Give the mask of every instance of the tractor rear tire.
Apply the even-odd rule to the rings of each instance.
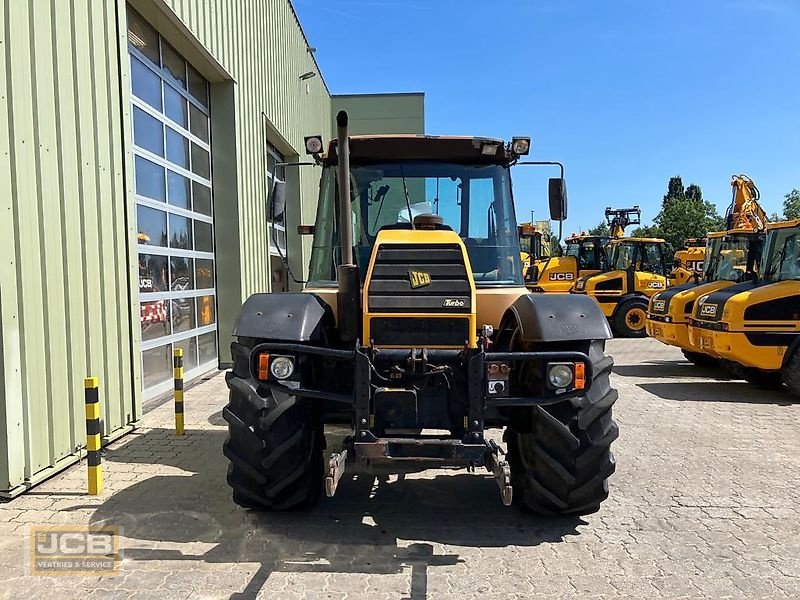
[[[615,337],[638,338],[647,337],[647,333],[645,328],[648,305],[647,301],[641,298],[635,298],[628,300],[618,307],[613,316],[611,324]]]
[[[800,399],[800,350],[798,348],[788,360],[781,371],[782,380],[789,390],[791,394]]]
[[[764,390],[780,390],[783,386],[781,373],[777,371],[766,371],[761,369],[749,367],[743,367],[743,378],[752,385]]]
[[[233,502],[245,508],[260,510],[284,510],[310,508],[319,501],[323,487],[323,460],[324,438],[323,428],[309,401],[292,395],[271,392],[260,386],[250,373],[248,356],[255,340],[243,340],[245,344],[234,342],[231,348],[234,361],[234,369],[226,374],[226,381],[230,390],[229,403],[223,410],[223,417],[228,424],[228,436],[223,446],[223,453],[230,460],[226,479],[233,490]]]
[[[715,368],[720,366],[719,360],[713,357],[697,352],[683,350],[682,352],[685,358],[696,366],[706,368]]]
[[[604,341],[593,341],[590,350],[593,372],[593,382],[587,393],[552,405],[518,408],[512,415],[512,421],[504,436],[507,445],[515,503],[534,513],[545,516],[587,515],[596,512],[608,495],[608,477],[615,472],[615,460],[609,446],[619,435],[618,427],[612,416],[612,407],[617,399],[617,391],[610,387],[609,377],[613,364],[613,358],[604,355]]]

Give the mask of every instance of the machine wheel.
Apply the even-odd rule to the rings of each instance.
[[[720,365],[719,361],[715,358],[701,353],[683,350],[682,352],[685,358],[696,366],[707,368],[712,368],[719,367]]]
[[[248,362],[250,349],[255,344],[255,340],[243,340],[244,344],[234,342],[231,347],[235,368],[226,374],[226,381],[230,389],[229,403],[223,410],[223,416],[228,424],[228,436],[223,446],[223,453],[230,461],[226,479],[233,490],[233,501],[242,507],[261,510],[282,510],[311,507],[320,500],[323,483],[323,461],[324,435],[322,426],[308,401],[291,395],[273,394],[259,387],[257,381],[250,376]]]
[[[618,437],[618,427],[612,416],[612,407],[617,398],[617,391],[610,387],[609,377],[613,364],[613,358],[604,355],[604,341],[593,341],[590,349],[594,378],[588,393],[552,405],[528,407],[516,409],[504,437],[507,444],[515,503],[537,514],[548,516],[589,514],[597,511],[608,495],[608,478],[615,470],[615,461],[609,445]]]
[[[645,329],[648,305],[646,300],[639,298],[635,298],[625,302],[617,308],[612,319],[612,328],[616,337],[642,338],[648,336]]]
[[[784,366],[781,372],[783,382],[794,396],[800,398],[800,350],[795,350],[794,354],[789,359]]]
[[[720,365],[726,374],[733,379],[738,379],[745,380],[745,367],[738,363],[730,360],[724,359],[720,359]]]
[[[761,389],[768,390],[781,390],[783,385],[780,371],[767,371],[760,369],[749,367],[742,367],[742,376],[747,382]]]

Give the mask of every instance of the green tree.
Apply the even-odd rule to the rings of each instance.
[[[662,206],[665,206],[673,200],[680,200],[686,198],[686,190],[684,187],[682,179],[680,176],[674,176],[669,179],[667,194],[663,197]]]
[[[784,218],[788,220],[800,218],[800,190],[795,188],[792,191],[785,195],[783,204],[784,210]]]
[[[634,229],[631,233],[631,237],[641,237],[658,238],[662,237],[661,231],[659,227],[655,225],[648,225],[646,226],[640,226]]]
[[[561,256],[563,253],[563,248],[560,243],[557,235],[551,235],[550,244],[551,256]]]
[[[713,203],[703,200],[702,191],[699,185],[691,184],[685,189],[681,178],[676,176],[669,179],[667,194],[664,198],[661,210],[654,220],[657,231],[657,236],[664,238],[672,248],[680,248],[687,238],[704,237],[709,231],[719,231],[724,229],[724,219],[718,213],[716,207]]]
[[[610,232],[608,225],[605,221],[601,221],[598,225],[588,230],[588,235],[595,236],[608,236]]]

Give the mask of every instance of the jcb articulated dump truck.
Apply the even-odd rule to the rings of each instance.
[[[745,175],[733,176],[731,183],[733,194],[726,216],[727,231],[708,234],[708,242],[705,254],[706,268],[702,283],[691,280],[654,295],[649,305],[647,333],[665,344],[679,346],[687,359],[700,366],[716,366],[719,362],[719,357],[692,345],[689,336],[688,322],[691,318],[697,299],[710,293],[728,288],[736,284],[751,281],[757,276],[767,224],[767,215],[758,203],[759,193],[753,181]]]
[[[316,227],[302,227],[314,235],[309,281],[302,293],[257,294],[246,300],[235,327],[232,349],[234,368],[227,376],[231,400],[223,412],[230,431],[223,449],[230,462],[227,478],[236,503],[249,508],[279,510],[312,505],[324,491],[332,496],[347,465],[353,460],[384,473],[401,472],[408,464],[487,469],[495,475],[504,504],[516,503],[540,515],[586,514],[596,511],[608,493],[607,479],[615,469],[610,446],[619,433],[611,412],[617,395],[608,382],[613,360],[604,353],[605,340],[611,335],[602,313],[590,298],[529,294],[523,283],[518,236],[511,186],[511,168],[529,149],[529,139],[519,137],[507,144],[495,139],[422,136],[347,137],[347,113],[337,115],[338,139],[323,156],[319,137],[308,138],[307,148],[322,171]],[[324,462],[325,424],[344,424],[351,428],[343,447]],[[563,177],[550,179],[551,216],[562,220],[566,213],[566,192]],[[278,219],[285,210],[280,181],[271,194],[271,213]],[[506,452],[487,437],[487,430],[505,427]]]
[[[718,362],[717,358],[702,352],[691,344],[689,337],[688,322],[698,298],[707,294],[728,288],[742,282],[749,281],[754,277],[760,260],[765,233],[748,230],[734,230],[727,232],[717,232],[708,234],[707,266],[702,282],[698,284],[690,281],[655,294],[650,301],[647,323],[647,334],[666,344],[679,347],[688,360],[700,366],[715,366]]]
[[[794,395],[800,396],[800,219],[769,224],[758,278],[698,297],[689,326],[690,343],[704,353],[741,365],[741,374],[750,382],[763,387],[780,387],[784,383]]]

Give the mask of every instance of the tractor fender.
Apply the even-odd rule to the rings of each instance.
[[[607,319],[598,305],[591,297],[581,295],[547,294],[527,294],[519,297],[507,310],[503,318],[504,323],[507,319],[514,318],[518,325],[523,342],[553,342],[583,340],[611,339],[612,335]]]
[[[244,303],[234,326],[233,335],[237,337],[245,337],[292,342],[305,342],[319,339],[325,325],[333,321],[331,308],[315,294],[305,293],[259,293],[250,296]]]

